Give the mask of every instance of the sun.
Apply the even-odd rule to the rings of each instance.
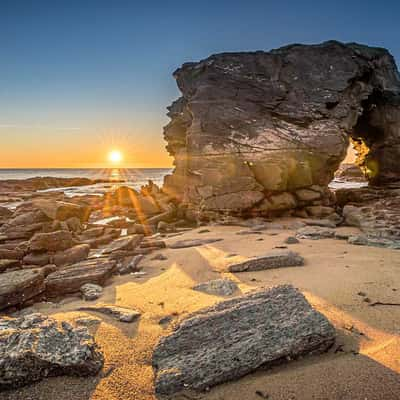
[[[123,158],[123,154],[118,150],[111,150],[108,155],[108,159],[111,163],[116,164],[120,163],[121,162]]]

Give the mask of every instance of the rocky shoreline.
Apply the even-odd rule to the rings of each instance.
[[[212,387],[238,379],[261,368],[269,370],[282,363],[321,353],[359,355],[358,347],[343,339],[343,329],[367,349],[364,354],[384,361],[395,371],[399,370],[385,349],[398,351],[399,341],[392,314],[384,315],[390,333],[380,331],[379,318],[369,316],[374,308],[399,306],[397,278],[394,273],[400,246],[400,194],[398,154],[400,139],[400,79],[392,57],[386,50],[330,41],[316,46],[293,45],[268,52],[218,54],[198,63],[185,64],[175,74],[183,96],[168,109],[171,122],[164,131],[176,168],[161,188],[150,181],[138,191],[127,186],[111,187],[106,194],[68,197],[62,192],[40,191],[47,188],[97,184],[97,180],[42,178],[0,183],[0,389],[21,389],[9,392],[11,397],[25,391],[23,387],[51,376],[85,376],[102,382],[116,373],[110,393],[149,398],[190,398],[192,392],[206,396]],[[343,159],[350,139],[357,144],[358,162],[369,186],[330,190],[328,185]],[[327,291],[333,304],[343,285],[343,311],[322,301]],[[121,387],[132,384],[125,371],[134,371],[138,393],[124,392]],[[375,328],[348,315],[354,310],[378,324]],[[350,301],[347,287],[363,286]],[[345,262],[349,255],[358,272],[353,275],[346,272],[353,267]],[[363,179],[353,167],[347,174]],[[47,315],[62,309],[61,315],[54,319]],[[363,267],[374,280],[365,282]],[[308,284],[319,296],[305,292]],[[371,259],[380,264],[374,269],[368,265]],[[269,398],[257,388],[255,396]],[[394,377],[386,371],[383,375],[390,382]],[[376,284],[385,298],[378,298]],[[384,264],[386,254],[394,260]],[[320,277],[320,267],[328,278]],[[372,300],[364,286],[376,297]],[[368,253],[359,249],[369,245]],[[377,267],[386,273],[378,276]]]
[[[376,189],[372,188],[342,189],[331,195],[335,200],[336,207],[314,206],[312,214],[305,214],[304,218],[289,216],[285,223],[261,217],[246,219],[232,215],[221,216],[218,220],[195,220],[190,218],[191,213],[186,206],[178,203],[151,182],[139,192],[124,186],[103,196],[64,198],[61,193],[38,194],[18,205],[14,211],[1,206],[0,247],[0,308],[7,317],[2,320],[7,333],[3,338],[9,346],[13,334],[7,326],[14,324],[14,331],[21,333],[18,320],[12,319],[35,311],[35,304],[42,302],[56,303],[69,296],[79,296],[88,303],[101,298],[104,287],[108,285],[114,276],[129,274],[133,277],[141,275],[141,260],[153,252],[158,252],[156,258],[162,260],[162,249],[174,249],[197,248],[217,242],[223,238],[209,238],[205,235],[199,240],[181,240],[179,236],[204,226],[241,226],[245,228],[237,234],[250,236],[276,229],[290,228],[295,230],[295,235],[287,238],[284,245],[257,258],[230,263],[226,271],[239,273],[305,265],[300,254],[285,249],[289,245],[305,239],[317,240],[330,239],[345,240],[350,244],[393,248],[400,249],[400,237],[398,227],[399,208],[398,203],[400,190],[396,188]],[[141,315],[141,311],[100,304],[79,309],[104,313],[120,321],[131,323]],[[236,291],[232,281],[207,282],[197,289],[217,295],[231,295]],[[5,388],[37,380],[48,374],[21,379],[19,374],[3,376],[0,372],[1,387]],[[183,387],[176,383],[158,383],[160,394],[170,394]],[[54,374],[85,374],[84,369],[69,366],[63,369],[55,370]],[[364,233],[356,235],[344,233],[336,229],[341,226],[357,227]],[[200,388],[198,379],[193,378],[193,388]],[[233,378],[232,373],[227,372],[224,376]],[[78,328],[70,327],[71,335]],[[289,353],[294,357],[298,352],[294,350]],[[215,378],[217,382],[229,378]],[[302,354],[307,350],[301,349],[298,354]],[[248,370],[257,369],[256,364]],[[38,355],[38,360],[43,360],[42,355]],[[158,360],[156,370],[160,369]],[[97,372],[98,368],[89,371]]]

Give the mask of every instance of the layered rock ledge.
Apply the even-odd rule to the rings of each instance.
[[[400,78],[393,58],[387,50],[352,43],[347,45],[333,40],[317,45],[291,45],[267,52],[229,53],[217,54],[199,62],[185,64],[173,74],[183,95],[170,106],[168,115],[171,119],[164,132],[168,150],[175,160],[175,171],[165,179],[164,190],[178,198],[195,210],[273,215],[283,211],[315,205],[330,205],[333,200],[327,187],[345,156],[350,139],[359,154],[357,162],[373,185],[382,185],[400,179],[400,165],[397,161],[400,151]]]

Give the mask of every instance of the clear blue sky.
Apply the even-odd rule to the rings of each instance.
[[[163,150],[162,127],[167,121],[165,107],[179,94],[171,74],[182,62],[198,60],[217,52],[268,49],[295,42],[314,43],[330,39],[359,42],[388,48],[396,58],[400,61],[400,1],[391,0],[381,1],[290,1],[248,0],[180,1],[64,0],[0,0],[0,167],[65,166],[91,166],[104,164],[106,150],[112,147],[120,148],[125,154],[125,164],[135,166],[161,166],[170,163]]]

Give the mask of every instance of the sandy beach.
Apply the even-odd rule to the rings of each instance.
[[[265,371],[258,371],[236,381],[220,385],[205,393],[190,394],[174,398],[219,400],[236,399],[250,400],[264,398],[275,400],[300,399],[361,400],[386,399],[400,399],[400,306],[370,306],[375,302],[399,303],[400,277],[398,273],[400,262],[400,252],[395,250],[350,245],[343,241],[331,239],[313,240],[301,240],[299,244],[287,245],[305,258],[305,266],[233,274],[226,272],[228,264],[250,257],[261,255],[277,246],[282,246],[285,238],[295,232],[289,229],[269,229],[257,234],[237,234],[244,229],[238,226],[207,226],[167,239],[167,243],[182,239],[203,238],[223,238],[221,242],[184,249],[165,249],[160,251],[167,260],[153,260],[154,254],[149,255],[142,261],[144,276],[129,275],[114,277],[98,302],[136,308],[143,314],[135,324],[125,324],[96,313],[75,311],[85,303],[77,297],[68,297],[58,303],[37,303],[34,307],[37,311],[75,324],[77,320],[88,317],[93,319],[90,329],[105,355],[105,365],[99,377],[77,378],[65,377],[51,378],[16,391],[0,393],[0,399],[14,400],[21,399],[60,400],[73,399],[109,400],[154,399],[153,374],[151,363],[152,351],[161,336],[168,334],[175,323],[192,312],[224,299],[190,289],[197,283],[220,277],[228,277],[237,282],[241,293],[289,282],[300,289],[312,305],[333,323],[337,331],[337,341],[327,354],[306,357]],[[172,317],[172,324],[162,326],[159,322],[163,317]],[[343,230],[357,232],[357,228],[337,228]],[[200,233],[204,228],[211,232]]]

